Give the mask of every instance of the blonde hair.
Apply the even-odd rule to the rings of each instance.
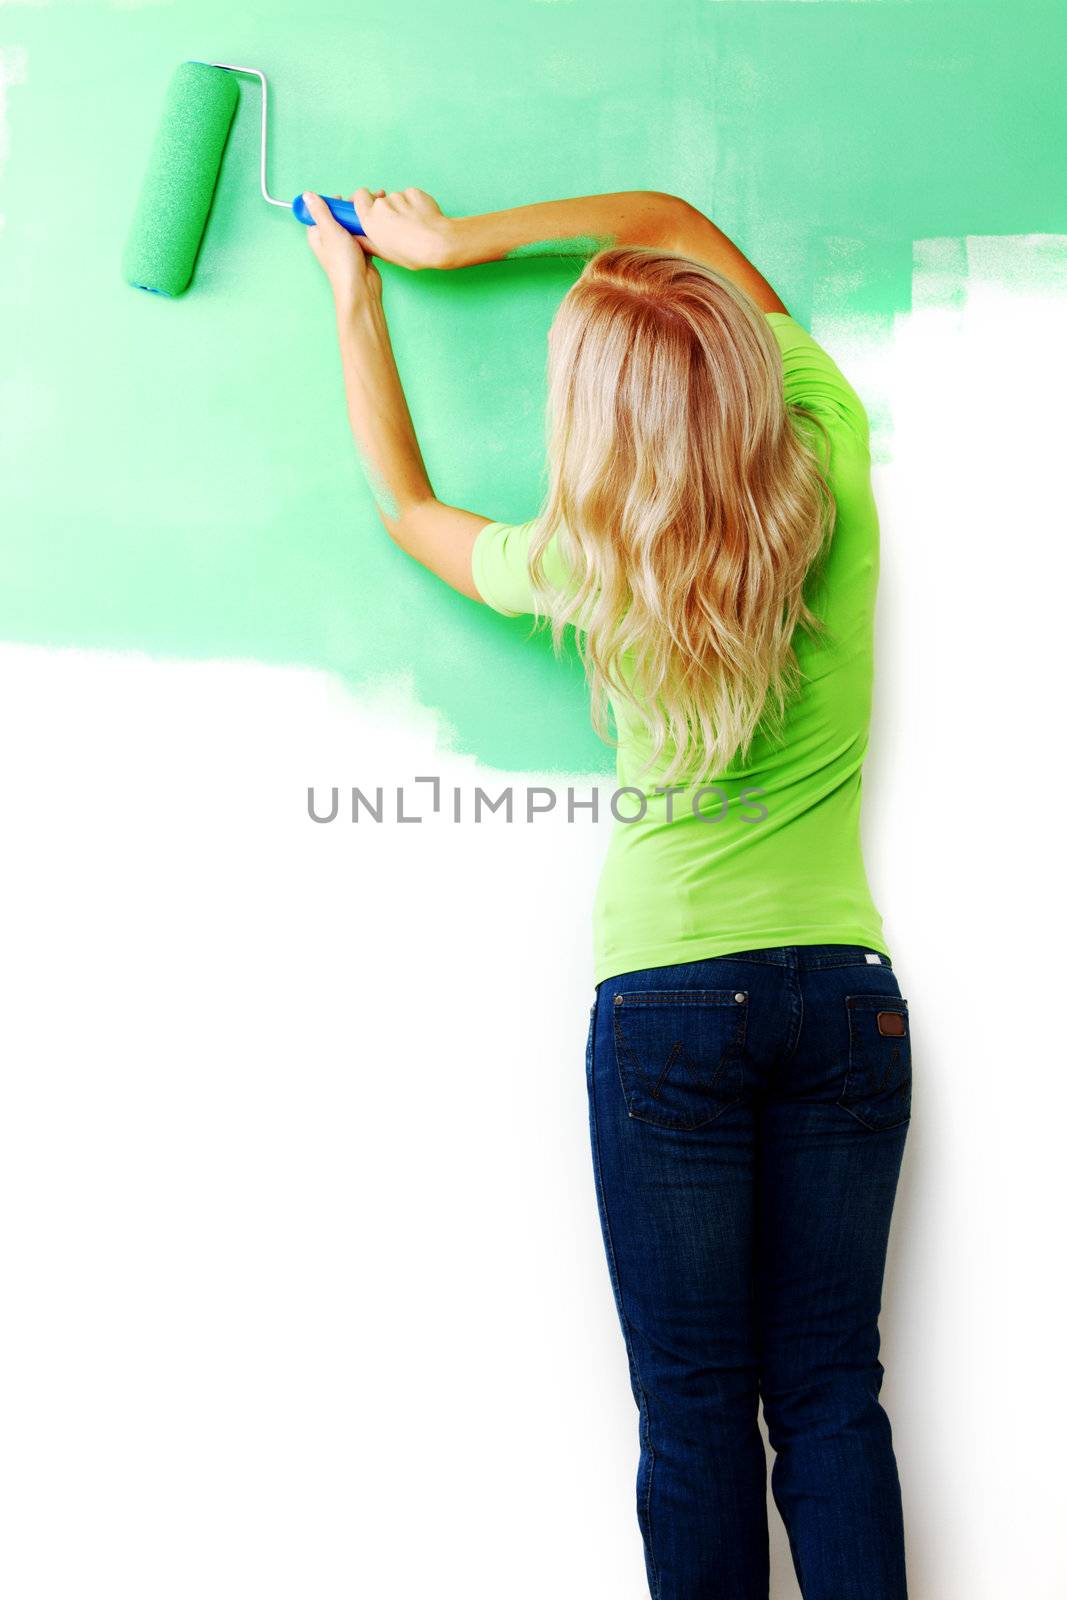
[[[800,680],[793,640],[796,627],[819,628],[802,592],[806,577],[833,530],[834,499],[813,444],[795,425],[784,398],[782,354],[762,311],[732,282],[695,260],[645,247],[618,247],[594,255],[564,299],[549,332],[548,493],[533,530],[529,562],[537,615],[550,617],[557,652],[565,624],[573,624],[591,690],[593,725],[605,740],[609,694],[630,704],[647,730],[652,750],[643,770],[670,757],[663,779],[701,781],[747,755],[758,726],[780,731],[787,701]],[[547,577],[543,559],[553,535],[571,582],[558,588]]]

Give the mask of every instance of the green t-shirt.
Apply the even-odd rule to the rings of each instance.
[[[616,803],[616,819],[597,892],[594,911],[594,972],[596,983],[618,974],[752,949],[824,943],[862,944],[889,954],[866,878],[860,842],[861,770],[867,749],[873,673],[873,616],[878,573],[878,517],[871,486],[868,419],[861,401],[830,356],[792,317],[775,311],[765,314],[782,351],[786,400],[819,415],[830,436],[829,479],[838,509],[829,552],[809,577],[805,597],[826,628],[820,637],[798,630],[793,640],[804,681],[785,713],[784,735],[778,741],[758,732],[745,763],[736,762],[715,780],[716,792],[656,793],[656,770],[636,775],[648,752],[647,737],[626,704],[612,703],[618,737]],[[492,523],[481,529],[473,550],[473,575],[478,592],[490,606],[510,616],[534,611],[526,563],[532,524]],[[546,552],[546,571],[557,584],[567,579],[553,541]]]

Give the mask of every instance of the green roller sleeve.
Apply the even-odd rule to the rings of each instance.
[[[177,68],[170,85],[123,258],[124,277],[133,286],[167,296],[179,296],[189,284],[209,212],[222,157],[239,96],[237,83],[229,71],[195,62],[184,62]]]

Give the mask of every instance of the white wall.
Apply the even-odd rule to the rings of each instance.
[[[599,1236],[587,1142],[583,1046],[591,986],[588,913],[606,830],[584,823],[315,827],[305,816],[306,785],[403,783],[431,771],[466,789],[504,781],[435,749],[435,723],[398,685],[357,703],[326,677],[238,663],[178,664],[10,647],[0,649],[3,875],[0,1031],[0,1464],[7,1525],[0,1574],[11,1600],[347,1597],[406,1598],[450,1587],[473,1597],[640,1600],[647,1594],[633,1504],[637,1422]],[[916,1090],[884,1303],[885,1389],[905,1487],[913,1600],[1053,1600],[1067,1590],[1059,1445],[1066,1417],[1058,1377],[1064,1111],[1060,844],[1063,374],[1067,363],[1064,240],[968,241],[965,305],[934,241],[917,248],[916,309],[876,348],[859,330],[820,328],[866,395],[881,393],[895,420],[876,472],[884,536],[878,703],[866,809],[870,873],[915,1024]],[[775,1600],[797,1595],[775,1512]]]

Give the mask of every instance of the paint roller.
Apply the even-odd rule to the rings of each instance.
[[[260,189],[265,202],[291,211],[303,225],[314,224],[301,193],[290,203],[272,196],[267,187],[268,88],[265,75],[256,69],[215,62],[187,61],[178,66],[171,81],[123,257],[123,275],[132,286],[170,298],[182,294],[190,282],[209,213],[227,139],[239,99],[236,74],[259,78],[261,89]],[[364,232],[351,202],[322,196],[334,217],[351,234],[360,235]]]

